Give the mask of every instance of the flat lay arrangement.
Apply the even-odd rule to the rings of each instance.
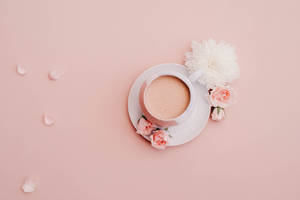
[[[294,0],[279,1],[197,0],[176,1],[172,0],[116,0],[106,1],[84,0],[0,0],[0,196],[0,200],[140,200],[300,200],[300,135],[299,127],[300,105],[299,80],[300,25],[300,1]]]
[[[218,43],[212,39],[200,43],[193,41],[191,46],[193,51],[186,54],[185,66],[172,63],[161,64],[150,68],[140,75],[132,86],[129,94],[128,103],[128,110],[131,121],[138,133],[151,142],[152,147],[162,150],[169,146],[174,146],[183,144],[195,138],[202,130],[205,126],[209,117],[213,120],[220,121],[225,117],[225,109],[235,103],[235,91],[228,85],[239,77],[239,68],[237,62],[237,57],[233,46],[224,42]]]
[[[217,43],[212,39],[200,43],[193,41],[191,45],[192,51],[186,53],[185,65],[170,63],[161,64],[150,68],[143,72],[137,79],[131,87],[128,98],[128,110],[130,119],[138,134],[151,142],[152,147],[163,151],[167,146],[177,146],[190,141],[198,136],[205,126],[210,116],[212,120],[221,121],[225,115],[224,109],[235,103],[235,94],[232,88],[228,84],[239,77],[239,70],[237,62],[237,57],[232,46],[223,42]],[[30,193],[34,191],[39,181],[30,178],[26,178],[22,190],[26,193]],[[42,117],[44,125],[49,127],[55,125],[55,120],[53,116],[45,112]],[[48,80],[55,81],[61,78],[62,74],[56,70],[50,70],[48,73]],[[21,65],[17,65],[16,72],[21,76],[27,75],[28,69]]]
[[[128,110],[130,119],[133,125],[136,129],[136,133],[148,140],[155,149],[163,150],[169,146],[177,146],[190,141],[198,136],[205,126],[209,118],[216,121],[221,121],[225,116],[224,109],[235,103],[235,93],[229,84],[239,77],[239,69],[234,48],[230,45],[223,42],[218,43],[212,39],[200,43],[193,41],[191,45],[192,51],[186,53],[185,65],[170,63],[166,63],[151,67],[142,73],[133,84],[130,90],[128,98]],[[37,185],[37,181],[27,177],[22,188],[24,192],[29,193],[34,191]],[[55,120],[53,116],[45,112],[42,117],[44,125],[49,127],[55,125]],[[56,70],[50,70],[47,78],[51,81],[56,81],[61,78],[62,74]],[[17,65],[16,72],[21,76],[27,75],[28,69],[21,65]]]

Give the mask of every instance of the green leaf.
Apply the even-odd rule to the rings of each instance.
[[[224,108],[218,107],[216,107],[217,111],[217,114],[219,114],[221,110],[224,110]]]
[[[221,113],[220,112],[220,109],[222,108],[218,107],[217,108],[217,114]]]

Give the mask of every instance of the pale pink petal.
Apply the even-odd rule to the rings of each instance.
[[[17,73],[22,76],[26,75],[27,73],[27,72],[26,68],[20,65],[18,65],[16,69]]]
[[[43,121],[46,126],[50,126],[54,125],[55,120],[54,119],[52,116],[45,114],[43,117]]]
[[[48,75],[49,79],[54,81],[60,79],[60,78],[62,74],[56,71],[57,70],[54,70],[50,71]]]
[[[36,190],[37,182],[38,181],[28,178],[27,178],[22,186],[22,190],[26,193],[30,193],[35,191]]]

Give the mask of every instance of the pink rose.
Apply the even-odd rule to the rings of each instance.
[[[168,144],[169,135],[166,131],[162,130],[156,130],[151,133],[153,133],[150,137],[152,146],[157,149],[162,150],[164,150]]]
[[[211,116],[212,120],[219,121],[223,120],[225,116],[225,112],[223,108],[217,107],[215,109],[214,107],[212,114],[211,112]]]
[[[233,89],[228,86],[218,86],[214,88],[213,88],[211,92],[210,91],[209,100],[210,104],[214,107],[218,107],[225,108],[229,106],[234,103],[235,99],[235,95]]]
[[[147,136],[151,134],[154,129],[155,131],[155,128],[151,122],[145,119],[145,117],[141,117],[138,121],[137,127],[137,131],[136,132],[141,135]]]

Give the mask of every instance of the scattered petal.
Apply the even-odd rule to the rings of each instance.
[[[27,74],[27,70],[22,66],[18,65],[16,69],[17,73],[22,76],[26,75]]]
[[[54,119],[53,117],[46,114],[43,116],[43,121],[46,126],[50,126],[54,125],[55,120]]]
[[[60,79],[60,78],[62,74],[56,71],[57,70],[54,70],[50,71],[48,75],[49,79],[54,81]]]
[[[27,178],[26,180],[25,178],[25,181],[22,187],[22,190],[26,193],[30,193],[35,191],[37,185],[37,181],[36,181],[32,179]]]

